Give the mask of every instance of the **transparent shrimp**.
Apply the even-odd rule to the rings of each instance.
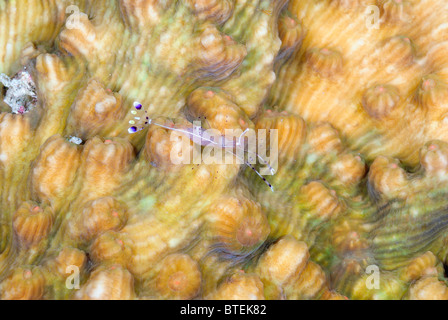
[[[269,187],[273,192],[274,190],[273,186],[257,171],[257,169],[248,162],[233,152],[233,149],[241,150],[245,152],[251,153],[256,155],[262,163],[268,166],[272,174],[276,171],[260,156],[252,151],[246,150],[244,142],[244,136],[249,129],[246,129],[240,136],[237,141],[226,139],[225,136],[221,136],[217,141],[211,136],[201,127],[193,127],[193,128],[185,126],[169,126],[155,122],[147,116],[147,111],[144,110],[139,102],[134,102],[134,108],[137,109],[130,112],[135,115],[134,120],[130,120],[129,122],[132,126],[128,130],[129,133],[135,133],[142,130],[147,126],[154,125],[170,130],[178,132],[186,135],[196,143],[202,146],[214,146],[221,148],[235,156],[239,160],[252,169]]]

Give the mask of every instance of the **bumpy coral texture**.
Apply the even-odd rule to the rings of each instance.
[[[347,0],[298,0],[289,2],[289,11],[298,17],[306,31],[301,48],[294,52],[294,57],[279,69],[278,78],[271,92],[270,101],[285,110],[297,113],[309,121],[327,121],[343,133],[352,148],[362,152],[370,160],[380,155],[396,157],[410,165],[418,164],[418,151],[428,140],[439,139],[447,140],[447,67],[446,53],[448,42],[446,19],[448,9],[446,1],[433,0],[405,1],[367,0],[363,1]]]
[[[0,1],[0,72],[12,79],[18,72],[36,85],[33,109],[12,109],[4,100],[10,87],[0,87],[0,299],[448,299],[444,265],[448,263],[448,133],[445,128],[448,116],[448,44],[446,18],[446,0],[399,1],[347,0],[78,0]],[[265,139],[268,146],[277,140],[279,149],[268,148],[266,157],[279,153],[274,174],[264,176],[266,183],[255,173],[265,165],[248,166],[235,160],[231,164],[175,163],[171,160],[175,143],[171,138],[172,128],[191,128],[193,120],[224,134],[227,129],[276,131]],[[142,103],[142,113],[155,122],[130,135],[128,128],[136,123],[134,101]],[[192,155],[200,146],[191,141],[181,155]],[[373,20],[372,8],[379,9],[378,29]]]

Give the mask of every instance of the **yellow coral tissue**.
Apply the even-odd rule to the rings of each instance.
[[[0,0],[0,299],[95,300],[430,300],[448,300],[448,0]]]

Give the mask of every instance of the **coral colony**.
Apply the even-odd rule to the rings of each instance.
[[[305,299],[309,300],[448,299],[448,125],[448,8],[446,0],[43,0],[12,1],[0,0],[0,31],[0,61],[0,299],[87,299],[190,300]],[[212,315],[217,309],[199,309],[187,302],[179,312]],[[212,150],[225,156],[225,161],[206,161]],[[199,161],[174,161],[197,152],[202,156]],[[178,149],[179,139],[186,142]]]

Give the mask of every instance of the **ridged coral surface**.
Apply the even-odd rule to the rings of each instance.
[[[446,0],[84,0],[0,0],[0,299],[232,299],[448,299],[446,268],[448,258],[448,5]],[[231,142],[219,139],[219,146],[231,163],[172,161],[206,151],[218,142],[203,133],[210,128],[221,138],[231,129],[238,133]],[[266,154],[249,149],[250,143],[260,146],[261,142],[268,146]],[[180,151],[173,132],[188,138]],[[271,134],[249,136],[251,131]],[[205,130],[194,129],[198,121]]]

